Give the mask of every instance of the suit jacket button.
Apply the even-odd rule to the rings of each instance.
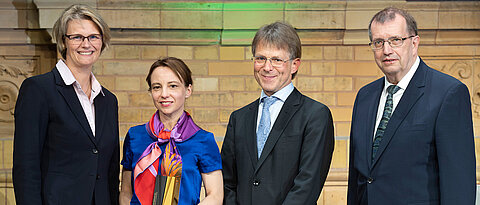
[[[254,186],[259,186],[260,182],[258,180],[254,180],[253,185]]]
[[[92,153],[97,154],[98,154],[98,150],[95,148],[93,148],[92,151]]]
[[[368,178],[367,182],[370,184],[373,182],[373,178]]]
[[[99,180],[100,179],[100,175],[96,175],[96,179]]]

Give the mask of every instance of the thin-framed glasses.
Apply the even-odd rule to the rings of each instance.
[[[93,34],[88,36],[84,36],[79,34],[73,34],[71,35],[65,35],[65,37],[72,41],[73,44],[80,44],[86,39],[91,43],[93,44],[101,42],[102,38],[102,35],[100,34]]]
[[[253,61],[255,66],[264,66],[266,63],[268,59],[273,67],[279,67],[283,66],[287,61],[293,60],[291,59],[285,60],[275,57],[268,58],[263,56],[255,56],[251,58]]]
[[[405,38],[397,37],[391,37],[386,40],[382,39],[377,39],[372,42],[369,43],[369,44],[373,51],[374,50],[379,50],[384,48],[385,41],[386,43],[387,41],[392,48],[403,46],[402,45],[405,40],[416,36],[417,35],[415,35],[411,35],[413,36],[403,37]]]

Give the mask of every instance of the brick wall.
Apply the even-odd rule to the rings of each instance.
[[[366,29],[369,20],[373,14],[384,7],[392,5],[407,9],[417,19],[420,30],[420,45],[419,54],[430,66],[458,78],[468,86],[471,94],[476,148],[480,150],[480,44],[480,2],[338,1],[283,1],[269,2],[239,1],[175,2],[103,0],[87,0],[86,3],[98,9],[112,29],[112,46],[102,54],[101,58],[94,66],[94,72],[102,85],[114,92],[119,100],[120,136],[122,140],[129,127],[146,122],[155,110],[145,80],[150,65],[160,57],[173,56],[183,59],[192,70],[194,79],[193,94],[186,102],[186,108],[201,127],[215,134],[219,146],[221,146],[230,113],[259,97],[260,89],[253,77],[253,66],[250,60],[251,54],[249,45],[256,30],[262,25],[278,20],[287,21],[297,28],[303,44],[302,63],[294,84],[301,92],[329,106],[333,114],[336,140],[331,170],[318,204],[346,204],[346,197],[349,133],[352,108],[356,92],[364,85],[383,76],[373,60],[373,55],[368,46],[368,33]],[[0,21],[0,104],[0,163],[0,204],[14,204],[13,192],[11,180],[13,128],[12,115],[18,87],[26,77],[49,71],[54,65],[57,57],[50,37],[51,27],[61,11],[75,1],[41,0],[33,2],[0,2],[0,19],[14,19],[14,21]],[[18,75],[6,74],[4,67],[17,71]]]

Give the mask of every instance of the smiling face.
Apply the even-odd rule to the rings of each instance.
[[[376,63],[385,75],[390,83],[397,84],[408,72],[416,60],[419,41],[419,36],[405,39],[403,45],[399,47],[392,48],[387,41],[385,43],[383,49],[375,50],[373,51]],[[379,39],[383,39],[385,40],[391,37],[395,37],[404,38],[412,35],[408,33],[405,18],[397,14],[394,19],[383,23],[379,23],[375,21],[371,24],[372,41]]]
[[[159,111],[161,121],[164,122],[168,119],[173,119],[178,120],[181,116],[183,112],[185,104],[185,100],[191,95],[192,91],[192,85],[185,86],[183,82],[170,68],[166,67],[158,67],[152,72],[151,79],[151,95],[155,106]]]
[[[101,53],[102,44],[102,40],[95,41],[93,44],[88,39],[84,39],[81,43],[75,43],[75,41],[65,37],[64,39],[66,48],[66,57],[65,62],[70,69],[92,69],[93,64],[97,61]],[[80,19],[76,19],[68,22],[67,30],[66,35],[77,35],[88,36],[96,34],[100,34],[100,30],[93,21],[89,20]]]
[[[287,61],[282,66],[274,67],[268,59],[264,66],[258,66],[254,64],[254,74],[255,78],[258,83],[262,88],[266,95],[270,96],[272,95],[286,86],[292,81],[292,74],[296,72],[300,64],[300,59],[296,59]],[[271,46],[260,44],[255,50],[255,57],[277,58],[279,59],[288,60],[290,55],[287,51],[283,49],[279,49]]]

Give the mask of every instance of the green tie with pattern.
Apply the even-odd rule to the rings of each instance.
[[[373,144],[372,155],[372,162],[375,157],[376,153],[378,150],[380,143],[382,139],[389,120],[391,116],[393,108],[393,95],[401,88],[395,85],[390,85],[387,89],[387,99],[386,99],[384,111],[376,132]]]

